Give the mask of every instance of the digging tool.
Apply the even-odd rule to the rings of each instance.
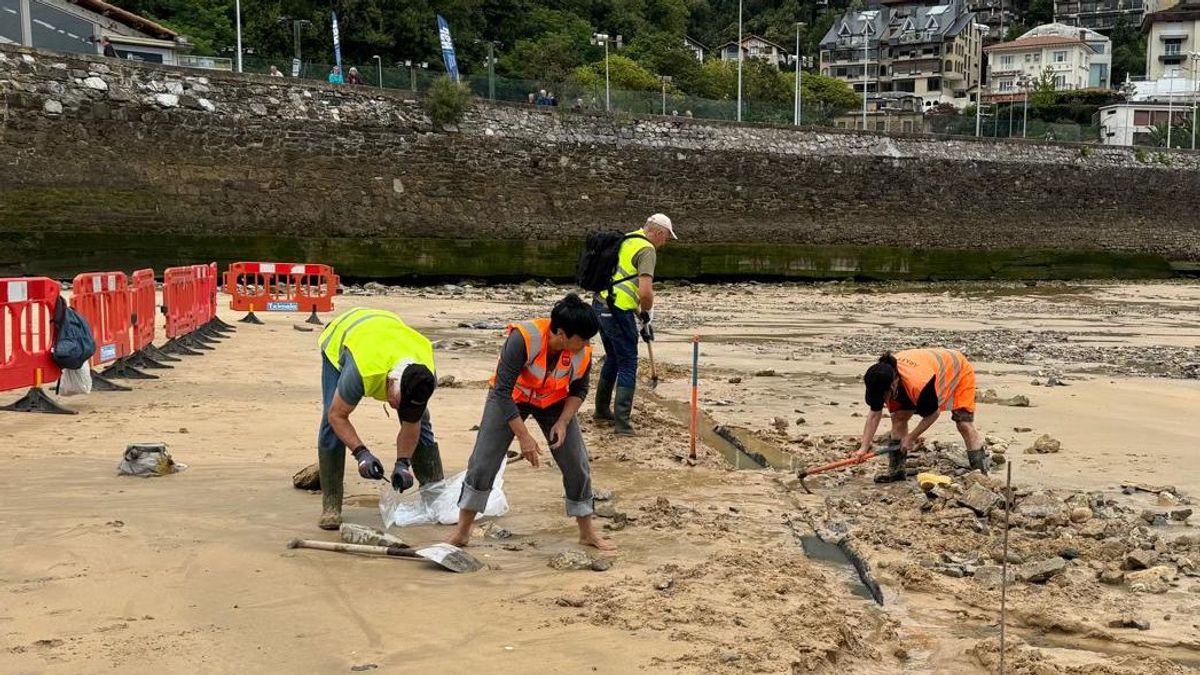
[[[863,463],[880,456],[890,454],[900,450],[900,442],[893,440],[886,445],[864,452],[857,453],[848,458],[820,466],[801,469],[797,474],[801,485],[806,493],[812,494],[804,481],[808,476]]]
[[[483,564],[465,551],[450,544],[440,543],[417,549],[412,547],[362,545],[299,539],[293,539],[287,545],[288,549],[304,548],[345,553],[355,553],[380,556],[394,557],[411,560],[428,560],[447,570],[459,573],[478,571],[483,568]]]
[[[651,370],[651,382],[650,386],[652,390],[656,388],[659,380],[655,364],[653,349],[653,342],[647,342],[647,346]]]

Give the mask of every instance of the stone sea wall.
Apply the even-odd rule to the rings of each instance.
[[[209,259],[309,259],[332,263],[348,276],[569,276],[580,240],[589,229],[635,225],[657,210],[672,216],[682,237],[665,272],[677,275],[938,278],[1105,276],[1155,276],[1169,273],[1166,261],[1200,262],[1200,154],[1061,144],[974,141],[740,125],[699,120],[593,116],[507,105],[476,104],[457,128],[434,132],[420,102],[405,92],[155,66],[0,46],[0,241],[0,273],[52,273]]]

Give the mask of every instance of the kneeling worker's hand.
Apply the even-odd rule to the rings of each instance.
[[[353,454],[357,462],[359,474],[364,478],[374,480],[378,480],[384,478],[384,467],[378,458],[372,454],[370,450],[365,446],[361,446],[354,450]]]
[[[392,487],[397,491],[401,493],[414,486],[414,480],[409,459],[405,458],[398,458],[395,463],[391,478]]]

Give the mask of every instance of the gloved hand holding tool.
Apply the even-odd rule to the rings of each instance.
[[[901,443],[897,440],[892,440],[886,445],[874,448],[865,452],[857,452],[848,458],[820,466],[802,469],[797,474],[801,485],[806,493],[812,494],[804,482],[807,476],[832,470],[863,463],[881,455],[889,455],[889,459],[901,450]]]
[[[398,492],[402,493],[414,485],[414,479],[409,458],[398,458],[395,463],[393,471],[391,475],[391,486]]]
[[[384,467],[378,458],[364,445],[355,449],[352,453],[357,463],[360,476],[367,479],[376,480],[384,478]]]
[[[654,311],[653,309],[639,313],[638,319],[641,324],[640,330],[640,334],[643,340],[647,345],[651,368],[651,389],[655,388],[658,383],[658,377],[654,359],[653,348],[653,342],[655,338],[653,326]]]

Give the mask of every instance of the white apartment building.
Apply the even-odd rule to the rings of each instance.
[[[1200,0],[1186,0],[1171,8],[1147,14],[1143,21],[1143,31],[1147,33],[1146,76],[1150,81],[1187,75],[1197,76],[1191,73],[1193,66],[1188,53],[1200,52]]]
[[[1096,31],[1060,23],[1051,23],[1036,27],[1019,37],[1023,38],[1052,36],[1065,37],[1076,37],[1088,43],[1094,53],[1089,56],[1090,68],[1088,86],[1092,88],[1111,88],[1112,50],[1112,43],[1110,38]]]
[[[984,49],[989,55],[989,69],[990,99],[995,100],[1011,100],[1022,94],[1021,82],[1023,77],[1027,83],[1037,82],[1047,71],[1053,80],[1055,90],[1062,91],[1088,88],[1091,74],[1091,58],[1096,53],[1089,44],[1078,37],[1040,36],[1021,38],[1010,42],[1000,43]]]

